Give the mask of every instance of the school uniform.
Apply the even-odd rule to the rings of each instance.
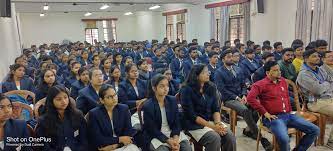
[[[26,122],[22,120],[8,119],[5,124],[4,127],[4,131],[3,140],[4,141],[0,142],[0,150],[7,151],[11,151],[15,150],[20,149],[23,151],[32,151],[32,148],[28,146],[17,145],[15,144],[24,143],[31,143],[28,141],[29,133],[29,132],[27,128],[27,124]],[[7,139],[10,138],[18,138],[18,141],[11,141]],[[23,141],[26,139],[27,139],[27,141]],[[11,144],[13,145],[8,145]]]
[[[188,59],[185,61],[184,60],[183,69],[183,73],[185,78],[187,78],[187,77],[191,70],[192,66],[200,63],[199,59],[193,60],[190,58]]]
[[[202,94],[197,90],[192,89],[190,86],[184,86],[180,91],[180,98],[182,107],[184,111],[184,127],[192,136],[196,141],[205,146],[206,150],[218,150],[222,149],[222,151],[236,151],[236,142],[235,138],[230,130],[227,130],[227,134],[222,136],[209,127],[205,127],[196,123],[196,120],[198,116],[206,120],[207,121],[212,123],[213,119],[213,113],[221,111],[217,99],[216,94],[211,96],[206,94]],[[208,89],[204,87],[203,90]],[[221,140],[220,141],[215,140]],[[212,90],[215,91],[217,90]]]
[[[108,84],[114,87],[117,93],[118,93],[121,82],[124,81],[121,77],[117,85],[116,84],[114,80],[113,79],[109,79],[109,80],[104,83],[107,84]]]
[[[78,80],[71,84],[70,92],[70,96],[75,99],[78,97],[79,93],[79,91],[85,87],[86,87],[82,81],[80,80]]]
[[[146,73],[140,70],[139,71],[139,79],[148,81],[149,80],[153,77],[153,76],[152,72],[149,72],[149,71]]]
[[[174,58],[171,62],[170,65],[170,69],[172,73],[173,79],[174,79],[178,82],[180,83],[182,78],[183,80],[184,78],[184,76],[181,71],[182,71],[183,67],[183,61],[184,63],[183,59],[178,58]]]
[[[161,145],[166,146],[170,146],[166,143],[167,139],[168,139],[176,135],[179,136],[181,143],[186,143],[185,145],[181,145],[181,149],[179,150],[184,150],[184,146],[188,148],[185,150],[191,150],[188,140],[185,135],[181,130],[181,125],[179,117],[178,108],[177,102],[175,97],[171,96],[165,96],[165,107],[160,107],[156,98],[154,97],[150,99],[143,105],[144,121],[143,127],[144,133],[147,138],[148,143],[152,144],[153,150],[159,148]]]
[[[119,143],[119,137],[122,136],[128,136],[132,137],[136,134],[136,130],[132,127],[131,122],[131,116],[129,111],[128,106],[127,106],[123,104],[117,104],[113,109],[112,114],[112,118],[111,120],[106,109],[104,105],[100,105],[93,109],[89,111],[88,124],[88,135],[90,139],[91,144],[90,142],[91,148],[93,150],[98,150],[98,148],[104,147],[108,145],[120,144]]]
[[[2,85],[2,93],[5,93],[9,91],[16,90],[27,90],[33,92],[34,92],[35,87],[34,89],[33,80],[29,77],[25,76],[20,80],[20,84],[19,88],[18,85],[17,87],[14,81],[5,81]]]
[[[207,53],[203,53],[199,58],[200,62],[201,62],[207,65],[209,64],[209,58]]]
[[[253,59],[251,62],[250,60],[246,58],[247,59],[245,59],[241,61],[240,62],[241,69],[244,71],[245,76],[247,79],[251,79],[251,74],[252,74],[260,67],[259,63],[255,62],[257,61]]]
[[[78,81],[75,75],[71,74],[72,75],[68,75],[70,76],[66,78],[65,81],[65,86],[68,88],[70,88],[72,84],[73,83],[77,81]]]
[[[210,81],[214,82],[215,78],[214,80],[215,77],[214,76],[216,71],[220,66],[217,64],[214,66],[210,64],[207,65],[207,66],[210,73]]]
[[[169,80],[169,90],[168,95],[174,96],[178,93],[179,89],[179,83],[172,79],[171,80],[170,82]]]
[[[89,85],[79,91],[79,94],[76,101],[76,105],[78,109],[82,111],[83,114],[85,114],[90,110],[96,107],[99,100],[98,91],[97,93],[90,83]]]
[[[48,93],[49,88],[51,88],[45,83],[43,83],[39,85],[35,90],[35,100],[38,101],[46,97]],[[57,85],[60,85],[56,82],[50,87]]]
[[[119,99],[120,102],[128,105],[132,113],[136,112],[136,101],[142,99],[146,97],[147,84],[145,80],[137,79],[136,84],[136,88],[133,87],[129,80],[126,80],[121,83],[119,89],[118,93]]]
[[[87,124],[83,116],[81,114],[79,118],[80,122],[80,123],[78,128],[74,128],[72,124],[72,120],[70,117],[70,113],[66,112],[65,111],[65,116],[63,122],[59,123],[56,136],[49,136],[49,134],[47,134],[47,130],[50,127],[46,127],[46,116],[42,116],[38,121],[38,123],[36,127],[36,137],[44,137],[49,138],[52,140],[49,142],[44,142],[44,146],[38,147],[37,150],[58,151],[66,149],[64,148],[69,148],[73,151],[88,151],[88,147],[87,128]]]

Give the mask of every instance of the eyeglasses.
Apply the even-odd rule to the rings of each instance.
[[[109,99],[114,100],[118,98],[117,94],[113,94],[115,95],[109,95],[104,97],[105,99]]]

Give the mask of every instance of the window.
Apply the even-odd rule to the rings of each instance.
[[[221,36],[221,19],[220,21],[221,17],[221,7],[214,7],[216,8],[212,8],[214,9],[214,14],[215,24],[214,28],[215,26],[214,32],[215,30],[214,35],[214,39],[217,41],[219,41]]]
[[[166,17],[166,24],[167,22],[166,29],[166,38],[170,41],[174,40],[174,36],[173,33],[174,35],[173,22],[173,15],[169,15],[167,16]]]
[[[95,43],[93,43],[95,39],[98,40],[98,28],[86,28],[85,31],[85,38],[88,43],[93,44]]]
[[[240,39],[241,42],[244,42],[245,33],[244,32],[244,12],[243,5],[241,4],[235,4],[237,5],[233,5],[229,6],[229,37],[230,41],[233,41],[235,39]],[[221,26],[222,28],[221,21],[221,7],[215,7],[214,9],[213,7],[214,13],[215,24],[214,29],[214,36],[215,40],[219,41],[221,37]]]
[[[104,40],[108,41],[114,39],[116,41],[117,41],[116,38],[117,40],[116,33],[116,29],[115,20],[104,20],[102,21],[103,27],[103,36]]]
[[[185,30],[186,32],[185,23],[185,13],[181,13],[183,14],[177,14],[177,29],[176,27],[177,31],[177,40],[179,37],[180,41],[187,39],[185,37]]]
[[[244,14],[243,10],[244,10],[241,4],[236,4],[238,5],[234,5],[230,6],[229,11],[230,9],[229,27],[229,33],[230,41],[232,41],[236,39],[240,39],[241,42],[244,43],[244,23]]]

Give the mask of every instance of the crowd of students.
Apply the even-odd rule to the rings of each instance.
[[[244,46],[239,39],[234,40],[232,47],[230,40],[221,44],[213,39],[201,46],[195,38],[188,45],[186,40],[169,41],[165,38],[160,44],[157,40],[148,41],[114,42],[99,42],[95,39],[94,44],[77,42],[68,44],[45,44],[38,47],[34,45],[28,49],[24,49],[22,55],[16,58],[14,64],[10,66],[10,71],[1,84],[1,92],[4,93],[15,90],[27,90],[36,93],[35,102],[29,96],[25,102],[33,107],[39,100],[45,100],[45,104],[38,110],[40,117],[25,122],[12,117],[14,109],[12,102],[16,100],[1,93],[0,100],[0,149],[5,150],[21,149],[26,150],[63,150],[67,151],[98,150],[102,151],[117,150],[127,150],[131,151],[142,150],[174,151],[178,150],[187,151],[192,150],[189,137],[209,151],[231,151],[236,150],[236,138],[224,122],[220,111],[222,104],[236,111],[238,115],[242,116],[247,125],[242,132],[245,136],[254,139],[260,138],[261,144],[265,150],[273,150],[272,144],[258,133],[257,123],[259,116],[263,116],[263,124],[270,129],[275,136],[281,150],[290,150],[289,139],[287,128],[291,127],[297,129],[305,134],[294,150],[307,150],[319,134],[319,127],[292,113],[297,108],[288,86],[287,80],[297,83],[305,97],[306,102],[302,103],[311,111],[333,116],[333,52],[327,49],[327,43],[324,39],[311,42],[305,47],[302,41],[298,39],[294,40],[289,48],[283,48],[282,42],[275,42],[272,47],[269,41],[264,41],[262,47],[249,40]],[[328,148],[333,149],[333,129],[327,143]],[[28,131],[26,123],[34,129],[33,137]],[[29,142],[41,144],[33,146],[25,144]],[[21,139],[13,141],[8,137]],[[10,145],[16,143],[21,145]]]

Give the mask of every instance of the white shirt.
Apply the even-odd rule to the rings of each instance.
[[[161,132],[165,135],[169,137],[170,137],[171,131],[170,127],[169,127],[166,114],[165,107],[160,107],[162,121],[161,128]]]

